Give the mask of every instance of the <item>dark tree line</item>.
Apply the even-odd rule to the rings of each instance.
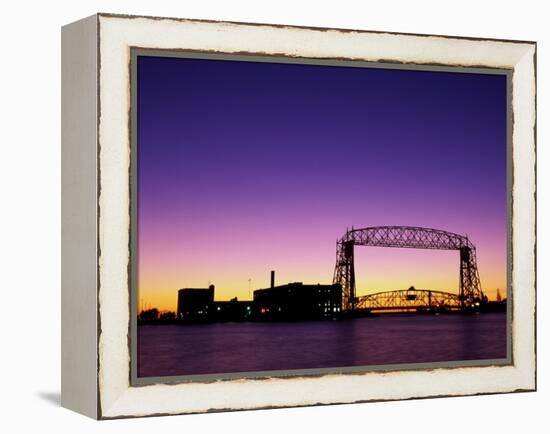
[[[157,308],[150,308],[152,309],[142,310],[138,315],[138,320],[145,322],[160,321],[172,321],[176,319],[176,315],[175,312],[169,311],[164,311],[160,312]]]

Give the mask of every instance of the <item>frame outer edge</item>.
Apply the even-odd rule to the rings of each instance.
[[[98,85],[97,80],[98,57],[97,40],[98,35],[97,14],[62,27],[61,35],[62,55],[62,114],[61,136],[62,144],[62,282],[61,361],[61,406],[95,419],[99,418],[97,378],[97,339],[98,335],[97,292],[98,285],[97,270],[97,181],[98,177],[97,156],[98,147],[97,132]]]

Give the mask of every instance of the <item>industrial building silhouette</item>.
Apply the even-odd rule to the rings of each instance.
[[[304,284],[300,282],[295,282],[275,287],[275,272],[271,271],[271,284],[269,288],[254,290],[252,301],[239,301],[236,297],[228,301],[214,301],[215,286],[211,285],[207,288],[182,288],[178,292],[177,319],[184,322],[197,323],[210,322],[245,321],[290,321],[332,319],[338,317],[342,310],[342,288],[340,284]]]

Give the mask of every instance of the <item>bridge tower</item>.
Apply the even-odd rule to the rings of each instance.
[[[472,304],[481,303],[482,295],[480,289],[480,282],[477,267],[477,263],[475,255],[475,250],[469,246],[464,246],[460,248],[460,293],[459,295],[462,307],[466,307],[466,303]]]
[[[355,242],[352,236],[350,236],[353,230],[351,231],[348,230],[342,239],[337,240],[336,265],[333,280],[334,283],[339,283],[342,288],[342,305],[345,310],[354,309],[356,296],[355,291],[356,286],[355,281],[354,256],[354,250]]]

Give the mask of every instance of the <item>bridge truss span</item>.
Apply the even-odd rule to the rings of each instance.
[[[442,291],[422,289],[416,289],[412,287],[407,290],[403,290],[385,291],[358,297],[356,301],[355,308],[374,312],[379,311],[422,311],[455,310],[463,308],[459,295]]]
[[[354,246],[365,246],[424,249],[453,250],[459,251],[460,263],[460,278],[458,299],[462,308],[468,308],[480,302],[483,296],[478,272],[475,246],[470,241],[467,236],[441,230],[429,228],[406,226],[379,226],[348,230],[344,236],[337,241],[336,264],[334,273],[333,282],[341,284],[343,291],[343,305],[346,310],[354,310],[357,306],[358,300],[356,296],[354,255]]]

